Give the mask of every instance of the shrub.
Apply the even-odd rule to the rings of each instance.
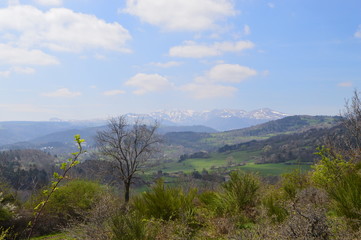
[[[294,199],[299,191],[306,188],[306,187],[310,185],[309,178],[307,174],[303,173],[298,169],[296,169],[289,173],[287,173],[282,175],[282,188],[284,192],[286,200],[287,199]]]
[[[11,194],[4,194],[4,192],[0,191],[0,225],[1,223],[5,223],[6,226],[9,221],[13,218],[14,213],[16,209],[15,200]]]
[[[149,219],[154,218],[166,220],[171,220],[178,219],[182,217],[189,218],[193,213],[194,208],[193,201],[196,195],[197,190],[193,189],[186,193],[180,188],[176,187],[168,187],[164,186],[164,182],[160,178],[155,184],[150,191],[144,193],[137,197],[135,197],[133,203],[136,210],[143,216]]]
[[[151,231],[147,228],[147,221],[140,216],[139,214],[133,211],[128,213],[122,211],[113,218],[111,223],[111,227],[113,235],[113,240],[148,240],[155,239],[156,233]]]
[[[282,222],[286,219],[288,215],[288,211],[286,210],[282,193],[279,189],[274,188],[270,188],[265,194],[262,200],[262,203],[265,208],[267,212],[267,216],[270,217],[272,222],[274,223],[278,223]]]
[[[217,216],[218,216],[222,215],[225,211],[225,207],[222,200],[222,195],[219,193],[210,191],[206,191],[197,196],[201,203],[203,203],[206,207],[206,208],[212,212]]]
[[[5,240],[8,235],[9,229],[4,229],[0,227],[0,240]]]
[[[224,193],[223,194],[223,201],[225,205],[226,211],[230,213],[240,212],[244,212],[247,216],[252,212],[258,201],[258,197],[259,193],[258,191],[260,187],[260,182],[259,178],[255,175],[251,173],[246,173],[239,171],[235,171],[230,174],[230,180],[223,184]]]
[[[59,188],[51,197],[49,203],[47,207],[47,211],[58,216],[62,219],[66,220],[73,219],[83,219],[83,214],[91,209],[93,205],[97,199],[104,190],[104,188],[99,183],[83,180],[75,180],[69,182],[65,185]]]
[[[352,228],[356,229],[361,226],[361,176],[359,170],[361,165],[346,161],[340,154],[332,154],[330,150],[322,147],[317,154],[321,156],[319,163],[315,165],[312,179],[316,184],[318,186],[326,190],[331,200],[331,207],[338,216],[346,217],[346,220]]]
[[[343,175],[328,191],[330,197],[332,202],[332,206],[335,211],[339,216],[343,216],[347,218],[348,223],[355,229],[359,228],[361,225],[361,176],[356,172],[350,172]]]
[[[355,168],[354,164],[345,160],[342,155],[331,153],[330,149],[323,147],[322,148],[318,148],[318,152],[316,154],[320,156],[321,158],[318,163],[313,166],[314,170],[312,177],[312,181],[318,186],[326,189],[330,187],[333,183],[337,182],[343,173]]]

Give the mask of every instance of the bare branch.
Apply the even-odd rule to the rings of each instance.
[[[149,125],[145,124],[143,120],[138,119],[131,125],[127,122],[126,116],[118,116],[120,117],[113,118],[108,121],[107,130],[99,131],[96,138],[100,153],[109,158],[116,166],[119,170],[119,176],[125,186],[125,201],[129,202],[129,187],[136,172],[142,167],[144,163],[150,159],[157,150],[156,146],[162,141],[156,132],[158,128],[158,122]]]

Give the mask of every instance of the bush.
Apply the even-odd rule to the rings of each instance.
[[[318,163],[313,166],[314,170],[312,177],[313,182],[318,186],[327,189],[332,185],[339,180],[342,175],[350,170],[355,169],[355,165],[352,163],[345,160],[343,156],[338,154],[332,153],[330,149],[323,147],[319,148],[317,153],[321,158]]]
[[[148,240],[155,239],[156,233],[148,230],[147,225],[147,221],[142,218],[138,213],[134,212],[128,212],[130,213],[122,212],[118,213],[112,220],[111,227],[113,235],[113,240]]]
[[[95,182],[83,180],[76,180],[65,183],[67,184],[60,187],[52,194],[48,203],[45,208],[43,213],[39,219],[38,223],[35,229],[36,234],[48,234],[58,230],[64,227],[69,227],[72,223],[86,220],[85,216],[89,213],[101,194],[104,192],[103,186]]]
[[[221,194],[216,192],[207,191],[202,193],[198,196],[198,198],[202,204],[203,203],[207,208],[207,209],[214,213],[217,217],[218,216],[222,215],[225,211],[225,207],[222,200],[222,196]]]
[[[347,218],[348,223],[350,224],[352,228],[357,229],[361,226],[361,176],[356,172],[350,172],[343,175],[328,191],[330,197],[332,202],[332,206],[335,211],[339,216],[343,216]]]
[[[244,173],[240,171],[235,171],[230,174],[230,180],[223,184],[224,193],[223,196],[223,201],[225,205],[227,212],[232,213],[238,213],[242,212],[249,216],[252,214],[253,208],[257,205],[259,192],[258,191],[260,187],[260,182],[259,178],[255,175],[251,173]]]
[[[272,223],[280,223],[284,221],[287,217],[288,216],[288,212],[285,207],[284,201],[281,190],[280,189],[272,188],[270,188],[264,196],[262,200],[262,203],[265,208],[267,212],[267,216],[271,218]]]
[[[309,186],[310,184],[309,178],[307,174],[301,172],[301,170],[297,169],[289,173],[283,174],[282,177],[282,187],[286,199],[294,199],[299,191]]]
[[[99,183],[83,180],[77,180],[69,182],[65,185],[59,188],[51,197],[49,203],[47,207],[48,212],[56,215],[65,220],[74,219],[82,220],[85,212],[90,210],[97,199],[104,190],[104,188]]]
[[[360,166],[361,165],[346,161],[340,154],[332,154],[330,149],[320,148],[318,153],[321,157],[319,163],[315,165],[312,179],[316,185],[326,190],[331,200],[331,207],[338,216],[346,217],[346,220],[352,228],[356,229],[361,226],[361,183]]]
[[[163,180],[158,180],[154,186],[152,187],[150,191],[146,192],[139,196],[134,198],[133,204],[136,210],[143,216],[149,219],[152,218],[162,219],[167,221],[177,219],[183,217],[187,218],[193,215],[194,206],[193,201],[196,195],[197,190],[193,188],[190,192],[186,193],[180,188],[176,187],[168,187],[164,186]]]

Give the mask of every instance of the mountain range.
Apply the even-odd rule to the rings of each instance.
[[[154,121],[155,120],[159,121],[161,126],[159,130],[162,134],[169,132],[196,132],[211,133],[228,130],[244,128],[277,119],[283,118],[288,115],[266,108],[255,110],[256,111],[247,112],[243,110],[237,110],[223,109],[208,111],[159,111],[148,114],[125,114],[130,119],[136,119],[140,118],[146,120]],[[52,121],[40,122],[24,121],[20,122],[16,121],[4,122],[0,122],[0,145],[15,144],[24,147],[28,146],[29,142],[38,144],[47,143],[51,141],[58,141],[63,142],[66,138],[71,141],[74,134],[79,133],[84,137],[90,137],[99,129],[106,125],[106,120],[72,121],[63,121],[60,119],[53,119]]]
[[[180,126],[201,125],[209,127],[220,131],[224,131],[243,128],[267,122],[273,120],[280,119],[290,115],[267,108],[264,108],[248,112],[244,110],[228,109],[219,109],[208,111],[179,110],[167,111],[158,111],[147,114],[132,114],[134,113],[125,114],[130,118],[140,118],[156,120],[160,121],[162,125],[176,125]]]

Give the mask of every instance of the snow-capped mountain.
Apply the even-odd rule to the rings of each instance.
[[[158,111],[147,114],[127,114],[128,117],[133,118],[154,119],[159,121],[165,125],[203,125],[222,131],[241,128],[247,127],[265,122],[282,118],[288,116],[287,114],[265,108],[260,109],[248,112],[243,110],[229,109],[219,109],[208,111],[179,110],[163,111]]]

